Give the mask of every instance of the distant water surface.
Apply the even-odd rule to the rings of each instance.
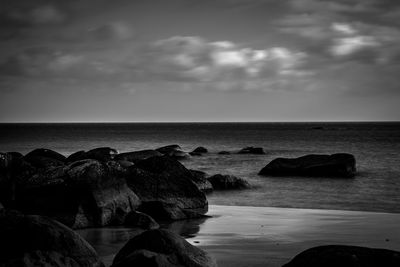
[[[205,171],[211,174],[219,173],[236,175],[248,179],[253,186],[251,190],[220,192],[214,192],[208,196],[209,203],[219,205],[260,206],[376,211],[400,213],[400,122],[347,122],[345,123],[159,123],[47,124],[0,124],[0,151],[17,151],[26,153],[35,148],[41,147],[50,148],[66,155],[79,150],[85,150],[102,146],[111,146],[122,152],[144,149],[150,149],[169,144],[180,144],[184,150],[190,151],[198,146],[205,146],[211,153],[182,162],[186,167]],[[359,175],[354,179],[311,178],[291,177],[260,177],[256,173],[275,157],[295,157],[313,153],[336,153],[345,152],[355,154]],[[233,153],[246,146],[259,146],[265,149],[267,155],[240,155]],[[217,155],[221,150],[232,151],[232,155]]]

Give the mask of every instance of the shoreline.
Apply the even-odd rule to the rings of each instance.
[[[315,246],[333,244],[352,245],[400,250],[400,230],[397,226],[400,222],[400,214],[375,212],[330,210],[306,209],[267,207],[233,206],[210,205],[208,214],[212,218],[177,221],[170,224],[163,224],[162,227],[185,236],[188,242],[205,250],[217,260],[219,267],[260,266],[281,266],[302,251]],[[138,229],[118,227],[108,227],[77,230],[81,235],[94,246],[107,267],[111,264],[114,256],[130,237],[137,234]]]

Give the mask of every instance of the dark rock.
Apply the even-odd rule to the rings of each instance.
[[[81,228],[93,226],[118,225],[123,223],[125,215],[139,206],[140,202],[138,198],[128,187],[126,183],[124,170],[118,163],[113,161],[104,163],[91,159],[75,162],[65,167],[60,167],[47,170],[34,175],[26,182],[17,199],[17,205],[19,209],[27,213],[45,215],[54,218],[71,227],[76,228]]]
[[[142,151],[138,151],[123,153],[119,154],[114,157],[115,160],[122,160],[129,161],[135,163],[141,160],[144,160],[150,157],[157,156],[162,156],[163,154],[158,151],[154,150],[140,150]]]
[[[296,256],[288,263],[282,267],[336,267],[340,266],[347,267],[378,267],[376,266],[395,267],[400,266],[400,252],[391,250],[370,248],[354,246],[334,245],[330,245],[326,246],[321,246],[312,248],[304,251]]]
[[[144,266],[165,267],[181,266],[184,267],[216,267],[217,265],[214,259],[213,259],[204,251],[190,244],[183,238],[167,230],[149,230],[131,239],[127,243],[117,254],[114,259],[112,267]]]
[[[175,145],[170,145],[158,148],[155,150],[165,155],[169,155],[171,152],[178,151],[182,151],[182,149],[179,145],[173,144]]]
[[[42,157],[52,159],[54,159],[61,162],[65,162],[66,161],[66,157],[59,153],[52,150],[43,148],[39,148],[32,151],[25,155],[25,160],[29,161],[30,158]]]
[[[100,260],[94,249],[79,235],[67,227],[59,223],[48,218],[36,215],[23,215],[19,213],[10,211],[0,212],[0,245],[1,249],[0,260],[0,266],[22,266],[20,267],[39,266],[59,267],[66,266],[84,266],[103,267],[104,265]]]
[[[133,162],[124,160],[117,160],[117,161],[123,168],[127,168],[133,166],[134,164]]]
[[[93,159],[104,162],[112,160],[115,155],[119,152],[115,149],[108,147],[99,147],[101,148],[97,148],[87,151],[85,157],[88,159]]]
[[[218,152],[218,154],[223,155],[227,155],[232,154],[230,152],[226,151],[222,151]]]
[[[277,158],[272,161],[259,172],[260,175],[281,176],[295,175],[296,176],[314,176],[343,177],[353,177],[356,172],[356,161],[353,155],[344,153],[338,153],[340,154],[326,155],[319,155],[313,154],[304,156],[297,158]]]
[[[189,155],[192,156],[202,156],[203,154],[204,153],[196,152],[189,152]]]
[[[191,172],[192,176],[192,180],[198,187],[201,191],[206,192],[210,192],[213,190],[213,186],[212,185],[208,180],[209,175],[206,173],[202,171],[196,170],[188,170]]]
[[[208,178],[209,182],[213,185],[214,190],[223,190],[242,189],[246,189],[251,187],[249,183],[245,180],[241,178],[231,175],[225,175],[217,174]]]
[[[72,154],[66,158],[66,162],[69,163],[82,160],[87,159],[86,154],[86,152],[82,150],[77,152],[76,152]]]
[[[153,218],[146,214],[141,212],[135,211],[131,211],[133,212],[128,213],[125,219],[124,225],[134,227],[139,227],[145,229],[155,229],[159,228],[159,225]]]
[[[138,195],[142,202],[140,210],[148,214],[157,220],[182,219],[201,216],[207,212],[208,208],[208,203],[204,193],[199,190],[192,180],[192,173],[176,160],[168,156],[152,157],[142,161],[137,162],[135,166],[128,168],[128,174],[127,179],[129,187]]]
[[[198,147],[191,152],[202,153],[208,153],[208,150],[204,147],[200,147],[202,146]]]
[[[265,153],[262,147],[247,147],[242,149],[237,153],[240,154],[259,154],[257,155],[265,154]]]
[[[53,158],[49,158],[40,156],[31,156],[28,158],[24,157],[24,160],[33,166],[33,167],[41,169],[47,169],[62,166],[64,166],[64,162]]]

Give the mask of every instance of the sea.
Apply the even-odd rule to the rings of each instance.
[[[200,145],[206,147],[210,152],[180,162],[188,168],[204,171],[210,174],[231,174],[248,180],[252,187],[246,190],[234,191],[216,191],[208,195],[209,204],[216,205],[305,208],[312,209],[350,210],[400,213],[400,122],[334,122],[260,123],[255,123],[36,123],[30,124],[26,123],[0,124],[0,152],[15,151],[26,153],[36,148],[46,148],[54,150],[67,156],[73,152],[106,146],[114,148],[121,152],[125,152],[146,149],[152,149],[176,143],[189,152]],[[313,177],[264,177],[257,174],[264,166],[276,157],[296,157],[308,154],[331,154],[340,152],[351,153],[356,157],[357,175],[353,179]],[[240,149],[248,146],[261,147],[265,149],[266,155],[236,154]],[[230,151],[230,155],[219,155],[219,151]]]

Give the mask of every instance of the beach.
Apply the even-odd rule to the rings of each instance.
[[[260,266],[269,267],[281,266],[302,251],[315,246],[333,244],[362,246],[400,250],[400,214],[371,212],[331,210],[258,207],[210,205],[208,215],[212,218],[180,221],[169,224],[163,224],[162,227],[185,236],[188,242],[205,250],[215,258],[220,267]],[[136,228],[109,227],[98,229],[94,228],[77,230],[97,251],[107,267],[111,264],[114,256],[130,237],[138,233]]]

